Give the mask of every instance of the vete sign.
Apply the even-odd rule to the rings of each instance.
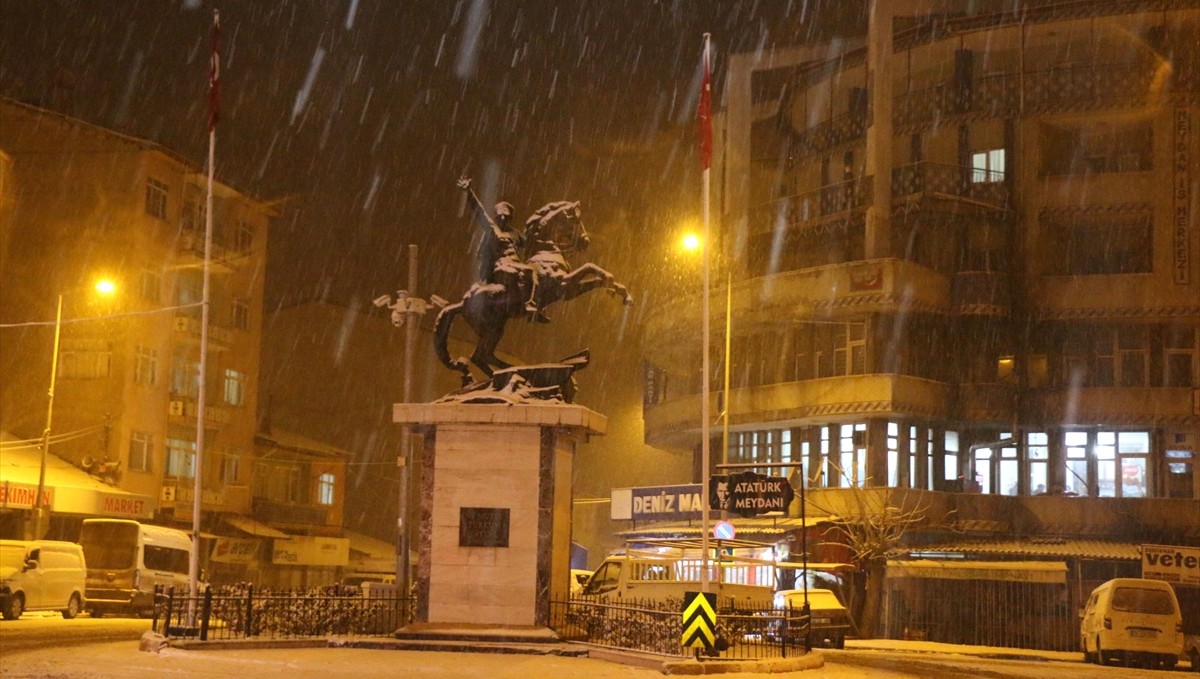
[[[709,499],[711,509],[728,511],[747,517],[775,511],[786,512],[788,506],[794,498],[794,492],[786,478],[767,476],[748,471],[726,475],[715,475],[711,477]]]
[[[1160,580],[1179,585],[1200,587],[1200,548],[1176,546],[1150,545],[1142,545],[1142,578]]]

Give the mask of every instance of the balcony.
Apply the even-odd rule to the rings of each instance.
[[[918,195],[965,200],[998,210],[1005,208],[1008,202],[1008,190],[1003,174],[964,166],[925,162],[920,162],[894,168],[892,172],[892,192],[895,200],[901,200],[907,196]]]
[[[961,272],[954,275],[951,284],[951,302],[956,312],[962,315],[1008,315],[1011,307],[1011,292],[1007,274],[992,272]]]
[[[781,223],[794,233],[802,234],[819,231],[836,223],[844,223],[850,221],[856,213],[861,213],[871,201],[871,185],[867,177],[833,184],[811,191],[760,204],[751,208],[750,213],[751,230],[756,233],[775,231]]]
[[[168,408],[168,423],[176,425],[195,425],[199,403],[191,397],[182,396],[172,393]],[[205,422],[206,426],[219,429],[229,424],[234,414],[230,408],[213,404],[213,398],[208,397],[205,404]]]
[[[203,228],[193,229],[185,228],[180,232],[177,251],[184,265],[202,266],[205,259],[205,233]],[[233,258],[235,253],[214,240],[211,247],[210,271],[218,273],[232,273],[235,269]]]
[[[326,525],[328,514],[328,508],[324,506],[292,503],[260,497],[254,497],[253,502],[253,518],[268,524],[300,524],[322,526]]]
[[[788,170],[792,169],[796,162],[806,157],[821,153],[830,148],[851,141],[863,138],[867,124],[866,114],[861,113],[846,113],[799,132],[793,132],[788,144]]]
[[[1030,414],[1046,421],[1065,425],[1088,424],[1098,422],[1119,422],[1123,425],[1168,426],[1194,426],[1200,422],[1200,411],[1196,410],[1194,389],[1186,387],[1083,387],[1085,388],[1048,390],[1032,394],[1029,404]]]
[[[909,376],[888,374],[846,376],[766,385],[732,390],[730,394],[729,417],[731,426],[749,426],[765,422],[797,424],[826,422],[873,417],[904,416],[933,419],[948,416],[951,388],[946,384]],[[645,434],[647,444],[668,447],[685,447],[699,438],[700,394],[693,394],[644,408]],[[714,412],[719,412],[716,393],[710,395]]]
[[[950,283],[947,278],[925,267],[901,259],[876,259],[802,269],[742,281],[734,285],[732,307],[738,309],[736,330],[745,331],[758,323],[778,323],[781,318],[803,318],[819,316],[824,319],[856,317],[866,313],[889,312],[903,309],[909,312],[950,312]],[[646,336],[659,348],[674,346],[691,339],[700,323],[702,297],[698,296],[674,300],[669,313],[657,313],[647,321]],[[723,310],[726,302],[713,298],[712,308]],[[714,328],[720,327],[724,317],[714,319]]]
[[[185,315],[176,315],[173,320],[173,333],[177,342],[190,346],[199,347],[201,339],[201,319]],[[208,328],[208,349],[215,351],[226,351],[234,344],[235,332],[232,328],[219,326],[210,322]]]
[[[993,383],[963,383],[958,386],[955,402],[956,416],[965,421],[988,423],[1011,422],[1016,402],[1016,391],[1013,385]]]

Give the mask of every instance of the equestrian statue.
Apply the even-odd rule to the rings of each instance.
[[[479,264],[477,278],[458,303],[444,306],[436,318],[434,338],[435,353],[445,366],[460,373],[464,391],[486,389],[498,372],[510,373],[513,367],[496,356],[495,352],[509,320],[519,318],[532,322],[549,323],[545,310],[557,302],[569,300],[596,289],[603,289],[620,297],[624,304],[632,305],[632,298],[625,286],[615,281],[613,275],[591,262],[572,269],[564,255],[585,250],[590,242],[582,221],[579,202],[562,201],[550,203],[538,209],[525,221],[523,234],[511,226],[513,208],[508,202],[499,202],[494,209],[494,217],[487,212],[472,189],[470,179],[463,177],[458,182],[483,238],[477,254]],[[451,358],[447,347],[451,325],[461,315],[477,337],[477,343],[470,360],[487,378],[484,382],[475,382],[466,358]],[[557,364],[577,369],[586,365],[586,350]]]

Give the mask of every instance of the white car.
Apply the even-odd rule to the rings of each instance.
[[[83,609],[85,592],[86,568],[83,551],[78,544],[56,541],[28,541],[0,540],[0,611],[5,619],[16,620],[26,611],[60,611],[65,620],[73,618]]]

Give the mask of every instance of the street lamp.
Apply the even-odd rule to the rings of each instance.
[[[59,293],[57,301],[51,371],[48,395],[48,403],[45,426],[42,438],[38,484],[34,502],[34,526],[33,539],[41,539],[45,522],[45,509],[43,500],[49,441],[52,425],[54,400],[55,396],[59,350],[61,333],[63,299],[67,292]],[[113,294],[116,289],[115,283],[106,279],[102,279],[93,286],[96,292],[105,296]]]

